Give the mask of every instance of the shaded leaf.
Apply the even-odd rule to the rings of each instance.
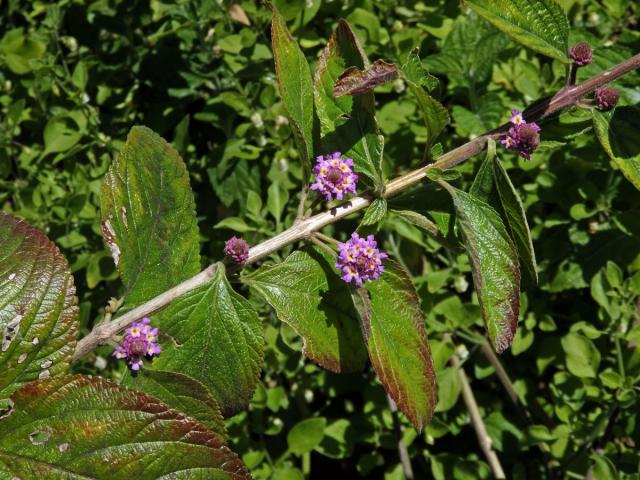
[[[289,446],[289,450],[295,454],[302,455],[311,452],[322,440],[324,436],[324,431],[327,423],[325,417],[313,417],[301,421],[292,427],[287,436],[287,442]]]
[[[355,95],[365,93],[371,91],[377,86],[395,80],[398,76],[399,72],[395,64],[388,63],[379,59],[373,62],[375,63],[366,66],[363,71],[356,67],[349,67],[337,78],[333,90],[334,97],[338,97],[346,95]]]
[[[223,415],[227,417],[246,408],[254,392],[263,360],[263,330],[261,321],[248,300],[234,291],[229,284],[222,265],[218,264],[210,282],[176,299],[163,313],[167,320],[163,325],[163,332],[171,336],[174,343],[164,346],[163,352],[152,364],[153,369],[181,372],[192,377],[208,387],[220,406]]]
[[[23,384],[39,378],[55,377],[67,372],[76,345],[78,329],[77,319],[78,311],[74,282],[67,261],[56,246],[42,233],[25,222],[0,211],[0,398],[7,397]]]
[[[400,265],[388,259],[385,263],[385,271],[379,279],[367,284],[365,288],[360,288],[354,300],[361,314],[362,328],[372,364],[386,391],[419,431],[428,424],[433,414],[436,402],[436,389],[433,363],[424,324],[424,318],[417,293],[409,275]]]
[[[129,478],[140,480],[164,478],[187,479],[211,478],[240,480],[250,478],[246,469],[236,455],[226,447],[217,435],[156,400],[143,394],[124,388],[104,379],[86,376],[69,376],[58,379],[34,382],[23,387],[13,395],[14,411],[0,422],[0,478],[45,478],[50,479],[83,478],[98,478],[106,480]]]
[[[601,358],[600,352],[591,340],[582,335],[574,333],[570,333],[563,337],[561,341],[562,347],[566,354],[566,362],[569,372],[578,377],[585,378],[595,378],[597,374]]]
[[[636,188],[640,190],[640,139],[637,134],[637,126],[640,121],[640,106],[632,107],[619,107],[612,112],[601,112],[597,110],[592,110],[594,128],[597,136],[603,148],[611,160],[619,167],[623,174]]]
[[[472,195],[486,203],[492,204],[491,200],[494,193],[495,193],[494,185],[493,164],[493,160],[488,154],[481,164],[469,192]]]
[[[361,222],[361,225],[374,225],[382,221],[386,217],[387,211],[387,201],[384,197],[380,197],[375,199],[367,209],[365,213]]]
[[[519,312],[519,302],[520,272],[517,251],[499,215],[492,207],[473,196],[457,189],[443,182],[442,184],[452,196],[459,224],[461,228],[466,249],[471,263],[474,282],[484,321],[491,342],[497,353],[502,353],[510,346],[516,331]]]
[[[470,7],[496,27],[524,46],[550,57],[560,60],[567,64],[569,24],[568,20],[561,6],[554,0],[464,0]]]
[[[180,373],[148,369],[144,368],[134,375],[128,373],[123,380],[124,385],[144,393],[160,400],[169,406],[187,415],[203,425],[216,434],[221,440],[225,440],[227,436],[224,422],[218,403],[205,386],[195,379]]]
[[[143,303],[200,271],[199,238],[193,197],[186,168],[178,153],[161,137],[146,127],[133,127],[128,135],[126,144],[103,179],[101,198],[102,224],[103,236],[111,251],[125,287],[125,305],[128,310]]]
[[[498,192],[503,210],[511,231],[513,239],[518,251],[520,258],[523,262],[532,279],[537,283],[538,279],[537,266],[531,235],[525,213],[524,206],[506,171],[500,161],[494,158],[493,163],[493,171],[495,179],[496,188]]]
[[[318,61],[314,75],[314,96],[321,128],[323,152],[340,151],[346,156],[354,159],[356,170],[370,179],[380,189],[383,184],[381,165],[383,153],[384,139],[378,132],[375,116],[375,104],[373,92],[367,92],[353,97],[349,96],[333,97],[333,89],[337,79],[348,67],[355,67],[362,70],[369,66],[369,62],[354,33],[346,21],[341,20],[322,53]]]
[[[287,28],[285,21],[274,6],[272,6],[272,46],[280,94],[289,117],[289,122],[306,169],[310,169],[311,158],[314,154],[313,135],[314,116],[313,87],[310,68],[303,53]]]
[[[322,367],[335,372],[358,372],[364,368],[367,358],[358,321],[358,316],[352,305],[348,287],[340,278],[330,259],[324,254],[316,250],[295,251],[282,263],[264,266],[244,278],[245,282],[263,296],[274,309],[279,319],[288,324],[302,337],[304,345],[303,352],[307,357]]]

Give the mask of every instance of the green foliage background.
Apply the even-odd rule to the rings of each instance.
[[[112,261],[100,237],[99,195],[102,178],[133,124],[144,124],[173,142],[187,163],[195,195],[205,262],[220,259],[224,240],[237,232],[254,244],[284,229],[294,219],[302,170],[276,86],[269,34],[270,10],[249,0],[239,3],[252,25],[244,25],[228,4],[212,0],[168,1],[117,0],[37,2],[13,0],[3,5],[0,20],[0,207],[44,230],[69,258],[78,288],[84,334],[101,316],[108,299],[122,293]],[[501,157],[526,206],[539,266],[539,286],[525,280],[519,329],[511,349],[500,357],[524,406],[524,415],[512,404],[482,350],[482,322],[466,255],[452,253],[397,216],[388,216],[382,238],[385,248],[412,272],[422,300],[439,382],[439,403],[435,417],[425,432],[418,433],[403,419],[405,438],[417,478],[456,479],[491,478],[460,396],[459,378],[447,362],[458,345],[494,446],[510,478],[581,478],[590,468],[595,478],[638,478],[640,350],[640,194],[610,162],[595,140],[588,113],[575,109],[543,124],[543,145],[528,163],[507,152]],[[440,138],[445,151],[507,120],[511,108],[521,108],[563,86],[565,67],[524,49],[454,1],[344,1],[294,0],[275,2],[312,64],[340,17],[350,21],[371,59],[384,58],[402,65],[411,49],[419,46],[425,66],[442,81],[437,96],[450,111],[453,121]],[[264,305],[259,303],[267,338],[264,373],[249,410],[229,420],[230,442],[257,479],[342,478],[402,478],[392,421],[383,390],[370,370],[362,375],[333,375],[302,359],[300,339]],[[585,39],[595,46],[594,63],[578,72],[580,80],[640,51],[637,6],[625,0],[562,1],[572,26],[571,43]],[[376,90],[377,118],[385,140],[385,174],[389,177],[421,164],[427,135],[414,100],[401,80]],[[389,204],[394,209],[427,205],[442,212],[433,219],[446,227],[450,206],[441,192],[426,184]],[[77,370],[120,378],[124,366],[111,361],[107,347],[77,366]],[[624,106],[640,103],[640,79],[636,71],[616,82]],[[457,187],[468,191],[481,159],[477,158],[461,166]],[[335,225],[335,236],[342,237],[358,224],[356,217]]]

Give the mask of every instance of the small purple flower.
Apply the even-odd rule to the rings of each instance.
[[[596,90],[595,95],[596,105],[598,109],[603,110],[607,110],[615,107],[619,99],[619,91],[613,88],[605,86]]]
[[[506,136],[501,142],[507,149],[517,151],[520,156],[530,161],[530,154],[538,148],[540,141],[540,137],[539,133],[541,129],[535,122],[527,123],[524,119],[520,111],[513,109],[512,114],[511,121],[514,125],[508,131]]]
[[[366,239],[361,238],[355,231],[347,242],[338,244],[339,255],[335,267],[341,271],[341,278],[348,283],[354,282],[357,286],[362,286],[364,281],[368,282],[377,279],[384,271],[384,267],[381,262],[389,256],[385,253],[380,251],[377,247],[377,243],[374,239],[373,235],[369,235]]]
[[[140,322],[134,322],[125,330],[125,334],[121,342],[116,348],[113,354],[117,359],[127,359],[131,370],[138,371],[143,364],[144,357],[150,358],[161,353],[161,346],[157,343],[158,337],[158,328],[153,328],[149,325],[151,320],[145,316]]]
[[[569,49],[569,55],[573,62],[576,66],[580,67],[588,65],[592,62],[592,50],[589,44],[585,42],[580,42],[575,45]]]
[[[316,176],[315,181],[310,188],[313,190],[317,190],[329,201],[335,199],[342,200],[346,194],[355,194],[358,175],[353,171],[354,163],[351,158],[342,158],[340,152],[336,152],[325,157],[321,156],[317,156],[317,163],[313,170]]]
[[[241,265],[245,264],[248,259],[250,246],[244,239],[235,237],[235,236],[226,241],[224,250],[227,255],[235,262]]]
[[[515,125],[525,124],[526,122],[524,119],[522,112],[516,109],[512,109],[512,115],[510,121]]]

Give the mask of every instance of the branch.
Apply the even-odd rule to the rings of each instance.
[[[78,342],[73,361],[80,358],[139,318],[154,313],[167,305],[181,295],[209,282],[216,265],[211,265],[200,273],[111,322],[99,324],[85,337]],[[349,215],[364,209],[371,203],[372,198],[360,196],[312,217],[301,220],[285,231],[251,248],[247,264],[254,263],[292,243],[310,238],[316,231]],[[548,117],[565,107],[573,105],[583,96],[633,70],[640,67],[640,53],[578,85],[564,88],[552,97],[535,103],[523,113],[527,121],[537,121]],[[384,197],[389,198],[426,179],[426,171],[430,168],[451,169],[484,150],[489,138],[496,140],[503,136],[510,127],[509,122],[494,130],[486,133],[440,156],[436,162],[408,173],[387,183]]]
[[[474,396],[468,379],[456,352],[452,356],[450,360],[451,364],[457,369],[458,375],[462,385],[462,396],[471,418],[471,422],[476,433],[480,447],[491,468],[494,478],[501,480],[507,479],[496,453],[493,449],[491,439],[487,431]]]
[[[387,393],[387,402],[392,415],[394,427],[394,431],[396,438],[398,451],[404,475],[405,480],[414,480],[414,475],[410,459],[407,448],[403,441],[402,428],[398,416],[398,411],[397,406],[392,398]]]

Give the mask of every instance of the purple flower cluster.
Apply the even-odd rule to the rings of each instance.
[[[317,163],[313,170],[316,176],[315,181],[310,188],[313,190],[318,190],[329,201],[335,199],[342,200],[346,194],[355,194],[358,175],[353,171],[354,163],[351,158],[345,158],[343,159],[340,152],[336,152],[325,157],[321,156],[317,156]]]
[[[338,244],[339,256],[335,267],[342,272],[341,278],[348,283],[354,282],[357,286],[362,286],[364,281],[371,281],[377,279],[384,271],[384,267],[381,262],[389,256],[385,253],[380,251],[377,247],[377,243],[374,239],[373,235],[369,235],[366,239],[362,238],[354,232],[350,240],[344,243]]]
[[[245,264],[248,259],[250,246],[244,239],[233,236],[227,241],[226,241],[224,250],[226,255],[227,255],[235,262],[241,265]]]
[[[515,109],[512,112],[511,122],[513,125],[508,131],[506,136],[501,142],[507,149],[516,151],[523,158],[530,160],[530,154],[538,148],[540,141],[540,128],[535,122],[527,123],[524,119],[522,113]]]
[[[113,354],[117,359],[127,359],[131,370],[138,371],[143,364],[143,359],[146,357],[150,358],[161,353],[161,346],[157,343],[158,335],[158,328],[152,328],[150,325],[150,318],[144,317],[141,322],[134,322],[125,331],[125,335],[121,342],[116,348]]]

